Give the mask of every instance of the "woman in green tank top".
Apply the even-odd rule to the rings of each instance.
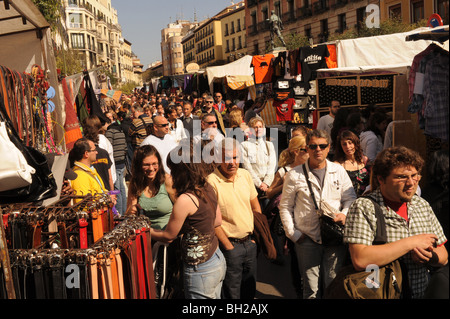
[[[175,192],[172,186],[172,177],[164,172],[164,168],[161,162],[161,158],[155,147],[151,145],[146,145],[136,149],[132,164],[131,180],[129,185],[127,205],[127,214],[136,214],[139,210],[151,220],[152,224],[152,228],[159,229],[165,229],[170,217],[175,199]]]

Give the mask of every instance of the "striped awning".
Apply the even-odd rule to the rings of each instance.
[[[264,121],[266,126],[276,125],[279,124],[277,120],[275,107],[274,109],[273,104],[273,99],[269,99],[266,103],[267,103],[263,110],[259,115],[263,118]]]
[[[255,85],[254,81],[253,76],[243,75],[227,75],[226,77],[227,83],[230,88],[234,90],[241,90]]]

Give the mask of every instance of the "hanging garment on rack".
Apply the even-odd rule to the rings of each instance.
[[[412,88],[412,99],[407,112],[414,113],[418,113],[419,127],[424,130],[424,133],[432,137],[442,139],[444,142],[449,140],[448,106],[449,100],[449,73],[448,52],[438,46],[432,45],[415,57],[413,64],[413,69],[414,75],[410,75],[409,80],[415,83],[409,83],[410,90]]]
[[[272,60],[275,56],[272,54],[268,54],[264,55],[259,55],[253,56],[252,61],[250,66],[254,68],[254,72],[255,84],[267,83],[272,81],[273,69]]]

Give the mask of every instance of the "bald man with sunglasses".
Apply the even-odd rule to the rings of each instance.
[[[152,133],[144,139],[140,146],[147,145],[153,145],[157,149],[160,154],[164,167],[165,172],[170,175],[170,170],[168,167],[166,162],[167,156],[171,150],[175,148],[178,145],[176,141],[169,133],[169,124],[168,119],[163,116],[157,116],[153,117],[153,129]]]
[[[343,244],[333,245],[328,245],[323,242],[320,230],[318,211],[325,209],[334,211],[334,222],[344,225],[348,209],[356,198],[355,192],[348,174],[342,166],[327,160],[331,138],[325,130],[313,130],[308,133],[306,140],[309,159],[304,165],[297,166],[287,173],[284,182],[281,201],[279,207],[280,215],[287,237],[294,242],[299,264],[299,270],[303,280],[303,299],[320,299],[324,290],[335,277],[337,272],[344,265],[346,257],[346,248]],[[317,211],[308,185],[309,180],[318,209]]]

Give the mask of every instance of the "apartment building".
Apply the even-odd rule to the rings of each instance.
[[[246,39],[245,10],[245,2],[242,1],[237,4],[230,6],[227,11],[220,16],[223,34],[223,57],[228,62],[234,61],[246,55],[247,50]]]
[[[371,12],[366,12],[367,5],[376,4],[380,10],[380,19],[388,17],[382,13],[386,2],[418,2],[418,0],[394,0],[390,1],[368,0],[245,0],[246,4],[247,42],[248,49],[250,54],[262,54],[266,52],[270,38],[270,34],[268,20],[272,10],[281,18],[284,28],[282,32],[285,37],[290,34],[299,34],[311,39],[315,43],[320,43],[327,42],[331,34],[336,33],[341,33],[350,28],[359,28]],[[435,0],[423,0],[420,2],[430,2]]]
[[[449,0],[385,0],[380,2],[380,15],[382,20],[396,17],[407,23],[414,23],[424,19],[429,19],[430,16],[435,13],[439,14],[443,20],[444,25],[449,24]]]
[[[187,66],[192,63],[197,64],[199,68],[204,68],[208,66],[220,65],[228,63],[238,59],[246,54],[246,42],[245,9],[245,2],[243,1],[227,7],[214,16],[194,25],[192,29],[188,32],[182,40],[184,63]]]
[[[165,28],[161,30],[161,53],[163,68],[163,72],[164,76],[175,75],[184,73],[184,63],[182,42],[183,38],[188,32],[192,27],[193,24],[189,21],[185,20],[178,20],[174,23],[171,23]]]
[[[69,47],[78,51],[80,60],[84,68],[88,70],[100,67],[105,67],[122,83],[133,81],[138,83],[142,82],[140,76],[142,72],[142,66],[139,66],[141,62],[136,62],[137,57],[133,56],[130,42],[122,37],[122,30],[118,20],[118,11],[112,7],[111,0],[61,0],[64,12],[61,15],[65,20],[63,24],[66,28],[67,39]]]

